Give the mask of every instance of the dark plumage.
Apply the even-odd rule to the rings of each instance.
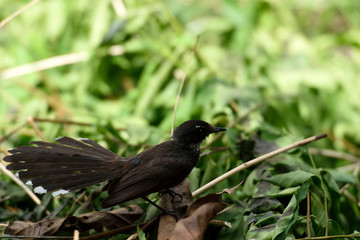
[[[197,162],[199,155],[201,143],[209,134],[220,131],[225,131],[225,129],[214,127],[201,120],[188,120],[176,128],[171,140],[155,146],[132,157],[120,157],[93,141],[88,139],[77,140],[66,137],[58,138],[55,143],[49,143],[38,141],[30,142],[38,146],[21,146],[9,151],[12,155],[6,156],[3,161],[10,162],[6,169],[19,171],[19,177],[23,180],[31,180],[33,187],[41,187],[49,192],[62,189],[71,191],[102,182],[109,181],[104,190],[108,190],[109,196],[102,203],[102,207],[109,207],[133,199],[166,189],[177,185],[189,174]]]

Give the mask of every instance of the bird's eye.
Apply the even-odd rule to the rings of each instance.
[[[196,125],[195,128],[199,129],[199,131],[202,131],[204,127],[200,125]]]

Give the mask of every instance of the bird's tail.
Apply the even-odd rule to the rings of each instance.
[[[77,140],[66,137],[56,139],[56,143],[50,143],[38,141],[30,142],[38,146],[21,146],[9,151],[13,155],[5,156],[4,161],[12,163],[7,166],[7,170],[18,170],[19,177],[23,180],[30,180],[35,190],[39,192],[51,192],[57,190],[71,191],[102,182],[120,177],[122,174],[122,167],[126,159],[122,158],[93,141],[88,139],[83,139]]]

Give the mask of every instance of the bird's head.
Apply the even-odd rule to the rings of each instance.
[[[188,120],[180,125],[175,129],[173,134],[172,137],[173,140],[176,140],[182,143],[191,145],[195,144],[199,144],[209,135],[213,133],[222,131],[226,131],[226,129],[225,128],[215,127],[206,122],[199,120]]]

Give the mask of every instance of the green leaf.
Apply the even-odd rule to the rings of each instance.
[[[320,222],[322,225],[322,227],[324,227],[326,223],[325,216],[325,212],[326,210],[324,206],[324,195],[322,195],[322,196],[311,191],[310,192],[310,198],[311,210],[311,214],[315,216]]]
[[[277,224],[276,225],[273,235],[273,239],[278,240],[285,239],[285,238],[288,234],[292,226],[297,220],[297,218],[299,214],[299,205],[302,200],[306,198],[307,192],[309,188],[311,181],[308,181],[302,185],[297,192],[291,199],[288,205],[285,209]]]
[[[206,168],[202,177],[201,182],[201,186],[202,186],[209,182],[217,177],[217,166],[215,162],[210,158],[207,158],[206,161]]]
[[[146,240],[146,236],[144,232],[143,232],[139,226],[138,224],[137,229],[138,239],[141,240]]]
[[[252,198],[248,207],[248,210],[253,213],[260,213],[265,212],[278,210],[282,210],[284,208],[279,200],[265,197],[262,198]]]
[[[333,169],[327,169],[327,170],[332,176],[336,182],[348,183],[357,184],[359,183],[358,179],[352,174],[351,174],[337,170]]]
[[[199,189],[200,175],[201,171],[200,169],[195,167],[191,172],[188,177],[190,185],[190,189],[191,191],[195,191],[198,187]]]
[[[273,175],[265,180],[285,188],[297,186],[304,184],[307,181],[312,177],[315,175],[301,170],[295,170],[297,171],[288,172],[288,173]]]
[[[252,196],[257,197],[274,196],[276,196],[280,191],[280,187],[274,184],[272,184],[266,181],[259,181],[256,185],[254,189],[255,189],[255,194]]]

